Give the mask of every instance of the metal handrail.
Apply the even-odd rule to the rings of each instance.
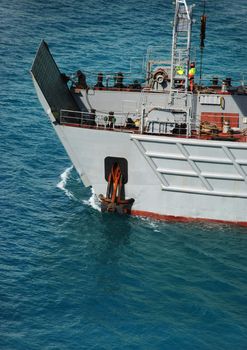
[[[107,128],[121,130],[128,130],[132,129],[139,130],[140,126],[136,123],[139,122],[142,117],[133,113],[132,114],[128,113],[113,113],[115,114],[107,113],[102,113],[88,112],[68,110],[64,110],[60,110],[60,124],[62,125],[69,124],[84,127],[102,128],[107,129]],[[135,116],[136,118],[135,120],[131,119]]]
[[[128,122],[129,113],[124,113],[117,115],[106,114],[68,110],[60,110],[60,125],[69,125],[79,127],[110,130],[122,132],[131,132],[143,134],[143,133],[173,136],[188,137],[187,133],[188,129],[192,130],[190,137],[203,137],[203,135],[215,136],[223,134],[233,135],[240,134],[246,135],[246,129],[242,129],[235,127],[236,119],[236,115],[230,116],[228,115],[221,118],[217,113],[214,115],[202,115],[201,118],[197,118],[190,123],[185,119],[170,121],[148,120],[148,114],[143,109],[143,115],[138,119],[139,125],[135,124],[134,121]]]

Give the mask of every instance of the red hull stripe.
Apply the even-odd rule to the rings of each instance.
[[[133,216],[137,216],[148,217],[157,220],[164,221],[183,222],[211,222],[225,224],[229,224],[247,227],[247,222],[240,222],[236,221],[236,222],[224,220],[220,220],[203,218],[194,218],[178,216],[164,215],[146,211],[132,210],[131,213]]]

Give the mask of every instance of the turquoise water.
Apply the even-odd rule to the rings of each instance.
[[[246,229],[227,225],[167,223],[137,218],[101,215],[90,189],[84,188],[58,140],[37,100],[32,84],[29,71],[36,50],[42,38],[48,42],[61,70],[71,74],[79,68],[86,71],[129,69],[129,60],[140,63],[148,45],[164,45],[164,53],[169,56],[173,10],[170,1],[146,0],[106,1],[36,1],[2,1],[0,15],[0,126],[1,174],[0,219],[1,224],[0,247],[0,350],[63,349],[173,349],[247,349],[247,240]],[[209,1],[207,2],[208,14],[208,28],[205,52],[205,74],[231,76],[237,80],[246,69],[247,28],[246,23],[247,5],[245,0]],[[199,26],[200,1],[195,1],[197,22]],[[194,44],[199,43],[198,28],[195,28]]]

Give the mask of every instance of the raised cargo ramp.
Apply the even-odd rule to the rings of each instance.
[[[31,68],[31,73],[35,82],[38,86],[45,100],[49,106],[54,117],[59,121],[60,110],[64,109],[77,111],[81,109],[77,104],[72,95],[66,83],[63,79],[61,73],[56,64],[45,41],[43,40],[40,45]],[[42,103],[43,106],[46,110],[46,106]]]

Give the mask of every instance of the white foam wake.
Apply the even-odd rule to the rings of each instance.
[[[66,195],[70,198],[74,198],[73,194],[66,188],[66,185],[69,178],[71,172],[73,168],[73,165],[69,167],[65,169],[65,170],[60,176],[61,180],[57,185],[58,188],[64,191]]]
[[[70,198],[76,199],[72,192],[69,191],[66,187],[67,182],[70,176],[72,169],[73,169],[73,165],[69,167],[65,169],[65,170],[60,176],[61,180],[57,185],[58,188],[65,192],[66,195]],[[91,197],[87,200],[82,200],[83,204],[85,204],[89,206],[98,211],[101,211],[100,202],[97,196],[92,188],[91,189]]]
[[[83,200],[83,203],[87,205],[92,207],[94,209],[98,211],[101,211],[100,202],[97,196],[92,188],[91,189],[91,193],[92,193],[91,197],[87,200]]]

